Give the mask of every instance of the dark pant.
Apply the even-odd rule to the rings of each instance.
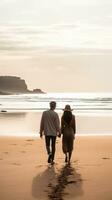
[[[47,153],[50,154],[51,152],[52,156],[52,160],[54,160],[55,152],[56,136],[45,136],[45,138]]]

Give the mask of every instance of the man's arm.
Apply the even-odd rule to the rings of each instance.
[[[73,114],[72,125],[74,131],[74,135],[76,132],[76,123],[75,116]]]
[[[43,113],[41,118],[40,127],[40,137],[42,137],[42,134],[44,130],[44,113]]]
[[[56,122],[55,120],[56,127],[56,131],[60,134],[58,135],[60,138],[61,135],[60,122],[58,114],[56,116]]]

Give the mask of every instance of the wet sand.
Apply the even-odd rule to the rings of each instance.
[[[53,166],[47,165],[47,157],[44,144],[44,139],[13,137],[0,137],[0,200],[14,200],[18,199],[23,200],[35,200],[33,199],[42,200],[49,200],[53,199],[62,200],[75,200],[73,199],[82,200],[108,200],[112,199],[112,189],[111,185],[112,175],[111,168],[112,170],[112,136],[81,136],[76,138],[74,147],[74,151],[72,156],[71,165],[64,164],[64,156],[61,149],[61,139],[57,140],[55,163]]]
[[[8,112],[6,113],[0,113],[0,136],[5,136],[3,135],[12,136],[23,136],[28,137],[36,136],[39,131],[40,127],[40,122],[42,114],[42,112],[22,112],[24,113],[19,112],[15,113],[16,112]],[[101,116],[93,115],[76,115],[76,121],[77,133],[80,134],[102,134],[108,134],[108,135],[112,134],[112,115],[99,115]],[[62,113],[59,113],[59,116],[61,120]]]

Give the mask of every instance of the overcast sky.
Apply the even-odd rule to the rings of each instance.
[[[0,75],[19,75],[27,81],[29,88],[40,87],[40,88],[49,92],[100,92],[112,92],[111,86],[112,84],[111,76],[112,72],[112,5],[112,0],[31,0],[0,0]]]

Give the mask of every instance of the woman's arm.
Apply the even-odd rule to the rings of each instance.
[[[64,121],[62,117],[61,118],[61,133],[63,133],[64,127]]]
[[[73,114],[72,121],[71,125],[74,131],[74,135],[76,132],[76,123],[75,116]]]

